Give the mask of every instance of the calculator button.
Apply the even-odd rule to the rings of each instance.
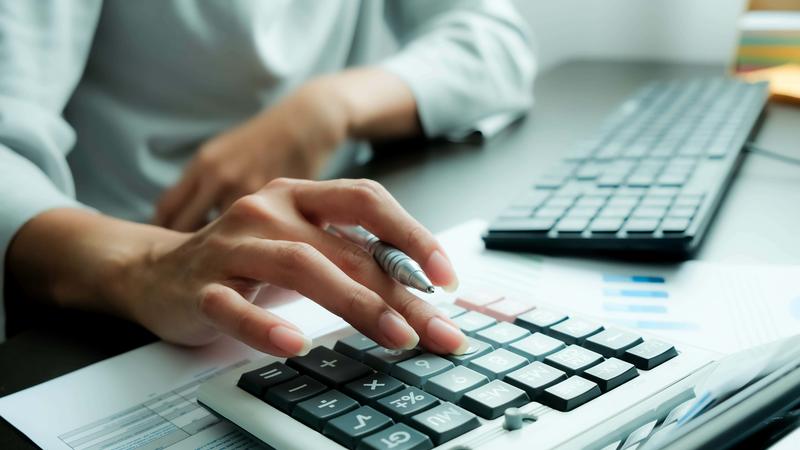
[[[507,374],[527,364],[527,360],[521,356],[504,349],[499,349],[477,358],[469,362],[469,368],[486,375],[489,379],[501,378]]]
[[[603,361],[602,355],[573,344],[557,352],[546,357],[544,362],[571,375],[580,374],[587,369]]]
[[[444,357],[457,365],[464,364],[473,359],[491,352],[494,348],[491,344],[472,337],[467,337],[469,344],[469,346],[463,354],[459,355],[445,355]]]
[[[500,321],[509,322],[513,322],[517,316],[533,309],[533,305],[526,302],[508,298],[505,299],[487,306],[484,313]]]
[[[556,230],[560,233],[580,233],[588,226],[589,222],[589,218],[574,218],[566,217],[561,219],[556,226]]]
[[[566,347],[562,341],[538,332],[533,334],[509,345],[508,349],[524,357],[530,361],[541,361],[547,356]]]
[[[502,300],[503,296],[484,292],[472,292],[467,294],[461,295],[455,300],[455,304],[469,310],[483,312],[484,308],[488,305]]]
[[[323,382],[329,385],[340,385],[370,373],[370,369],[363,364],[349,357],[325,347],[314,347],[307,355],[299,357],[295,357],[287,359],[287,364],[302,371]]]
[[[357,400],[362,403],[372,403],[379,398],[403,389],[406,386],[398,380],[383,373],[377,372],[351,382],[343,386],[343,391]]]
[[[518,407],[529,403],[529,399],[526,393],[522,390],[500,380],[495,380],[486,384],[464,394],[460,402],[463,407],[486,419],[493,419],[502,415],[507,408],[512,407]]]
[[[567,315],[547,309],[541,308],[536,308],[536,309],[518,316],[514,323],[533,332],[540,332],[551,327],[552,326],[568,319]]]
[[[579,376],[572,376],[561,382],[545,389],[539,400],[543,403],[550,407],[563,412],[569,411],[597,397],[601,394],[601,390],[597,384]]]
[[[435,445],[440,445],[480,426],[480,422],[475,415],[457,406],[450,403],[444,403],[411,418],[411,424],[427,434],[431,437]]]
[[[450,318],[454,318],[458,316],[467,312],[466,309],[451,303],[444,302],[435,305],[437,309],[441,311]]]
[[[504,381],[525,391],[532,400],[540,395],[543,390],[553,385],[566,379],[567,376],[565,372],[550,366],[539,361],[535,361],[527,366],[521,368],[511,373],[504,377]]]
[[[335,390],[331,390],[307,400],[298,403],[293,411],[292,416],[307,425],[317,430],[321,430],[325,422],[333,418],[358,408],[358,403],[354,400],[340,392]]]
[[[625,226],[625,230],[629,233],[653,233],[659,225],[659,219],[655,218],[632,218],[627,222]]]
[[[622,226],[624,219],[620,218],[608,217],[599,217],[593,220],[590,226],[590,230],[594,233],[616,233]]]
[[[473,335],[479,331],[496,323],[495,319],[484,314],[474,311],[470,311],[466,313],[453,319],[453,320],[462,330],[464,332],[470,335]]]
[[[429,353],[425,353],[397,364],[392,368],[391,374],[405,383],[419,387],[423,386],[427,379],[454,367],[453,363],[441,357]]]
[[[425,386],[425,390],[438,397],[451,402],[458,403],[464,393],[470,390],[489,382],[487,377],[473,370],[463,366],[458,366],[450,370],[429,379]]]
[[[630,348],[623,354],[622,359],[631,363],[641,370],[649,370],[678,355],[674,346],[662,341],[654,339],[649,339],[634,347]]]
[[[603,393],[611,390],[638,376],[638,371],[633,365],[615,358],[610,358],[588,369],[583,373],[583,377],[598,384]]]
[[[364,355],[364,362],[377,370],[388,373],[390,373],[393,365],[397,363],[411,358],[421,353],[420,349],[401,350],[403,349],[390,349],[380,346],[367,351]]]
[[[668,217],[661,223],[661,228],[664,233],[681,233],[687,230],[690,224],[690,220],[682,218],[674,218]]]
[[[299,402],[320,394],[327,390],[327,387],[318,381],[306,375],[303,375],[268,389],[265,399],[268,403],[285,412],[290,413],[295,404]]]
[[[581,344],[586,338],[603,330],[603,326],[593,322],[575,318],[571,318],[552,326],[544,333],[561,340],[569,344]]]
[[[528,336],[531,332],[526,329],[507,322],[500,322],[495,325],[480,331],[475,336],[490,343],[496,348],[504,347],[513,342]]]
[[[377,400],[376,407],[394,419],[399,421],[404,420],[413,415],[417,414],[434,406],[440,403],[433,395],[414,387],[410,387]]]
[[[356,410],[335,418],[330,421],[324,426],[323,433],[342,445],[351,449],[355,449],[360,440],[364,437],[375,432],[388,427],[394,424],[390,418],[368,406],[362,406]]]
[[[356,333],[337,341],[333,349],[358,361],[362,361],[364,352],[378,346],[376,342],[360,333]]]
[[[584,347],[601,354],[606,357],[619,357],[628,349],[642,342],[642,338],[636,334],[615,329],[607,329],[587,338],[584,343]]]
[[[364,438],[358,447],[358,450],[429,450],[433,448],[433,444],[428,436],[417,431],[404,424],[394,424],[388,428]]]
[[[286,381],[297,376],[298,372],[280,362],[275,362],[258,369],[243,373],[238,380],[237,386],[257,397],[262,398],[268,387],[273,386]]]

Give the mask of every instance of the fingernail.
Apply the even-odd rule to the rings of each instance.
[[[270,342],[277,347],[285,352],[293,355],[302,356],[306,355],[310,350],[313,342],[303,334],[291,328],[281,325],[279,325],[272,328],[269,333]]]
[[[428,321],[427,330],[427,334],[429,338],[446,349],[451,349],[451,353],[457,355],[463,354],[469,348],[469,343],[466,337],[458,328],[446,321],[438,317],[434,317]]]
[[[405,320],[393,312],[387,311],[382,314],[378,322],[378,326],[386,338],[398,348],[409,349],[416,347],[419,341],[419,337],[415,331],[408,324]]]
[[[452,265],[445,255],[441,251],[436,250],[430,256],[424,268],[427,275],[431,278],[434,283],[443,287],[447,291],[452,293],[458,285],[458,280]]]

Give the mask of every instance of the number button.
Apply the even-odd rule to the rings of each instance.
[[[384,430],[366,437],[361,443],[358,450],[429,450],[433,448],[433,444],[429,437],[415,430],[404,424],[396,424]]]
[[[396,364],[392,370],[392,375],[407,383],[418,387],[422,387],[426,380],[432,376],[443,372],[453,367],[453,363],[441,357],[432,354],[426,353]]]
[[[507,374],[527,364],[526,359],[505,349],[499,349],[471,361],[469,367],[485,375],[490,379],[501,378]]]
[[[366,352],[364,356],[364,362],[375,369],[386,373],[390,373],[394,364],[411,358],[421,353],[419,349],[402,350],[398,349],[390,349],[379,346]]]
[[[564,371],[570,375],[580,374],[590,367],[600,363],[604,360],[601,355],[590,350],[588,350],[576,345],[570,345],[564,349],[545,358],[545,362],[550,365]]]
[[[489,381],[487,377],[475,371],[463,366],[458,366],[446,372],[429,379],[425,386],[425,390],[438,397],[451,402],[456,403],[460,400],[464,393],[488,382]]]
[[[462,355],[446,355],[445,358],[458,365],[466,363],[471,360],[484,355],[494,350],[493,346],[478,339],[467,337],[469,344],[468,348]]]
[[[363,353],[378,346],[376,342],[360,333],[355,333],[355,334],[348,336],[337,341],[334,347],[334,350],[339,352],[359,361],[363,360]]]

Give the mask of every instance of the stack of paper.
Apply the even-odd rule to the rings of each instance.
[[[755,70],[790,63],[800,63],[800,11],[749,11],[742,16],[739,25],[741,33],[739,49],[737,53],[736,68],[738,72]]]

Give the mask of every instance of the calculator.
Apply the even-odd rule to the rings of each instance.
[[[499,295],[464,294],[454,301],[436,305],[466,333],[471,344],[463,355],[435,355],[422,349],[398,350],[385,348],[349,327],[315,340],[316,345],[306,356],[287,358],[267,357],[214,378],[200,386],[198,402],[267,445],[277,449],[346,449],[375,450],[571,448],[633,449],[659,430],[673,423],[691,401],[694,376],[714,361],[716,355],[712,352],[608,324],[561,309],[554,305],[532,304]]]

